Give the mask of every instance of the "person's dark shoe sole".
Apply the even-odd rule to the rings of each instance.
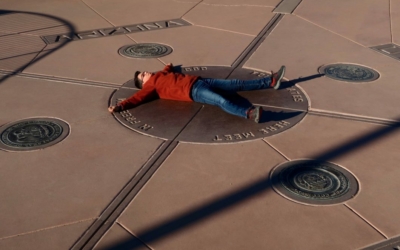
[[[276,72],[277,77],[275,86],[273,87],[275,90],[279,89],[281,81],[285,73],[286,66],[285,68],[285,66],[281,66],[281,67],[277,73]]]

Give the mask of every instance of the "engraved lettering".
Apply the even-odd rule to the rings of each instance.
[[[231,135],[224,135],[226,141],[227,140],[232,140],[233,139]]]
[[[207,70],[207,67],[199,67],[195,66],[197,67],[190,67],[182,68],[186,71],[202,71]]]
[[[191,25],[177,18],[176,20],[162,21],[151,23],[133,24],[131,25],[112,28],[101,29],[97,30],[80,32],[80,33],[73,36],[66,34],[61,34],[45,36],[42,36],[42,39],[48,44],[76,40],[80,40],[90,38],[95,38],[121,34],[138,32],[147,31],[166,28],[171,27],[178,27],[180,26]]]
[[[234,136],[236,140],[242,139],[241,135],[239,134],[233,134],[233,136]]]
[[[74,39],[69,36],[64,34],[62,35],[60,35],[56,36],[56,38],[53,42],[49,41],[49,44],[63,41],[71,41]]]
[[[287,89],[290,93],[291,94],[294,101],[297,102],[304,102],[304,100],[300,92],[298,91],[296,90],[298,89],[292,88],[287,88]]]
[[[286,126],[291,124],[290,123],[286,121],[281,121],[277,123],[284,125]]]
[[[176,21],[169,21],[167,22],[166,23],[166,27],[180,26],[184,25]]]
[[[221,137],[220,139],[218,135],[217,134],[213,140],[214,141],[222,141]]]
[[[148,130],[153,128],[153,127],[147,124],[145,124],[139,127],[139,128],[143,130],[148,131]]]
[[[133,26],[124,27],[126,31],[127,30],[129,32],[138,32],[146,30],[147,29],[140,25],[131,25]]]
[[[250,136],[254,137],[254,134],[251,132],[247,133],[242,133],[242,135],[246,138],[248,138]]]
[[[292,95],[293,98],[295,102],[303,102],[304,101],[301,95]]]
[[[127,30],[120,27],[117,28],[105,29],[99,30],[99,32],[100,32],[106,36],[107,35],[116,35],[128,33],[125,31]]]
[[[265,129],[259,129],[258,131],[262,132],[264,134],[268,134],[269,132]]]
[[[95,31],[91,31],[89,32],[85,32],[77,34],[76,35],[79,39],[94,38],[102,36],[102,35]]]
[[[151,24],[143,24],[143,26],[149,30],[156,29],[164,28],[162,26],[157,23],[153,23]]]
[[[265,129],[270,131],[273,132],[271,131],[275,131],[278,129],[272,126],[268,126],[270,127],[266,127]]]

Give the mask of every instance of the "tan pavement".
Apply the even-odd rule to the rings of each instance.
[[[57,118],[69,125],[69,135],[58,143],[38,150],[16,151],[0,146],[0,249],[154,249],[159,250],[196,249],[308,249],[400,249],[400,202],[398,197],[400,169],[400,75],[400,63],[387,52],[380,53],[370,47],[387,44],[400,45],[400,1],[395,0],[69,0],[2,0],[0,7],[0,145],[9,124],[28,118]],[[278,70],[281,65],[286,65],[285,82],[277,93],[270,89],[265,92],[269,97],[288,96],[290,103],[262,100],[262,95],[242,94],[271,113],[283,111],[283,118],[259,125],[223,114],[216,108],[207,109],[199,105],[156,101],[126,113],[111,115],[106,108],[122,94],[136,91],[129,82],[136,70],[158,71],[170,62],[187,72],[224,77],[242,67],[256,77]],[[333,163],[353,173],[359,185],[357,194],[349,200],[329,205],[311,205],[296,201],[278,192],[270,175],[274,168],[287,162],[301,159],[313,159]],[[372,69],[379,74],[379,79],[368,82],[339,81],[319,74],[322,66],[336,63],[358,65]],[[118,51],[122,46],[142,43],[155,43],[171,46],[173,52],[160,58],[129,58],[121,56]],[[230,128],[237,126],[237,132],[215,133],[206,130],[220,125],[219,131],[225,131],[223,121],[230,121]],[[282,130],[291,113],[305,117]],[[164,114],[159,122],[156,110],[177,109],[173,115]],[[294,7],[279,13],[274,12],[277,5]],[[304,106],[295,106],[301,100]]]

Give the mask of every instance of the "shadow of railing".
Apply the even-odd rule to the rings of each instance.
[[[135,232],[136,237],[141,241],[134,239],[127,240],[111,246],[107,246],[103,249],[113,250],[132,249],[143,247],[143,243],[139,241],[149,244],[155,242],[187,228],[202,220],[215,216],[227,209],[238,205],[263,192],[270,191],[272,181],[268,175],[249,185],[213,200],[202,206],[188,211],[168,220],[161,222],[139,232]],[[360,136],[347,142],[313,156],[312,159],[320,161],[333,161],[339,157],[349,154],[378,140],[381,140],[398,130],[400,127],[400,123],[398,122]]]
[[[41,39],[41,34],[46,35],[52,35],[58,31],[51,32],[57,28],[62,28],[68,32],[62,32],[72,37],[76,34],[76,29],[74,25],[66,20],[59,17],[41,13],[9,10],[0,10],[0,20],[3,19],[0,31],[0,44],[2,48],[0,51],[0,84],[9,78],[22,72],[29,66],[34,64],[58,50],[65,46],[70,41],[64,40],[50,46]],[[10,23],[11,25],[7,25],[6,19],[11,19]],[[31,55],[31,57],[26,58],[24,57]],[[9,61],[13,58],[13,62]],[[9,65],[13,63],[17,65]]]

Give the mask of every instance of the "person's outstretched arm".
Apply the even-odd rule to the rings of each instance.
[[[155,89],[152,85],[145,85],[143,89],[137,92],[130,97],[114,106],[110,106],[108,109],[109,113],[115,112],[119,112],[128,109],[133,108],[143,103],[157,98],[158,97],[157,93]]]

